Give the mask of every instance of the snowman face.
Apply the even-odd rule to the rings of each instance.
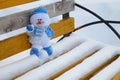
[[[37,13],[39,14],[35,14],[31,16],[30,20],[31,24],[37,27],[42,26],[48,26],[50,24],[50,20],[48,14],[42,13]]]

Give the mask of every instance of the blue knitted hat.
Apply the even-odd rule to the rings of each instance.
[[[46,11],[45,7],[38,7],[37,9],[33,10],[31,14],[33,15],[39,13],[47,13],[47,9]]]

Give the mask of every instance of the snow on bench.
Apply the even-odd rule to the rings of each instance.
[[[40,67],[33,70],[18,78],[15,80],[48,80],[46,79],[50,80],[54,80],[52,79],[47,79],[54,75],[58,73],[66,68],[70,66],[76,62],[80,61],[82,58],[87,56],[102,48],[104,46],[99,45],[99,44],[92,41],[88,41],[86,42],[85,42],[81,44],[77,47],[73,49],[67,53],[47,63],[41,66]],[[62,80],[67,80],[65,79],[59,79]],[[76,79],[71,79],[74,80]]]
[[[5,65],[0,67],[0,80],[10,80],[16,78],[16,80],[47,80],[45,79],[51,80],[55,79],[56,80],[77,80],[79,79],[88,73],[92,71],[96,68],[103,64],[103,63],[107,61],[113,57],[120,53],[120,48],[104,44],[101,43],[93,40],[87,39],[89,38],[84,38],[80,36],[73,33],[72,35],[53,45],[54,54],[52,55],[54,56],[50,57],[54,59],[50,61],[49,60],[50,60],[49,58],[38,60],[40,59],[35,56],[29,56],[23,59],[10,64]],[[113,77],[108,75],[109,79],[110,78]],[[113,73],[110,74],[116,74],[117,72]],[[46,61],[49,61],[49,62],[45,63]],[[43,64],[44,62],[45,64]],[[26,74],[23,74],[24,73]]]
[[[112,47],[106,47],[104,48],[91,56],[86,59],[81,63],[70,70],[66,72],[62,75],[55,79],[56,80],[78,80],[83,76],[89,72],[93,70],[97,67],[98,67],[103,63],[114,56],[115,54],[116,56],[116,53],[118,49],[119,48],[114,47],[116,48]],[[102,80],[104,79],[99,79]]]
[[[26,57],[23,59],[7,65],[5,65],[1,67],[0,68],[0,80],[8,80],[12,79],[17,76],[24,73],[25,72],[34,68],[40,65],[48,60],[48,58],[44,59],[45,60],[40,59],[35,56],[29,56],[27,57]],[[81,38],[73,34],[74,35],[70,35],[72,36],[66,38],[59,42],[54,45],[53,46],[53,50],[54,52],[52,58],[53,56],[53,58],[58,56],[64,53],[65,53],[70,50],[77,46],[84,41],[86,40],[83,38]]]
[[[93,77],[90,80],[111,80],[112,78],[111,77],[113,77],[118,72],[120,71],[120,57],[108,66],[106,68],[99,72],[98,74]],[[110,76],[112,76],[110,77]]]

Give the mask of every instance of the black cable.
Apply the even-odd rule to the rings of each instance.
[[[106,22],[109,23],[120,24],[120,21],[113,21],[105,20],[104,22],[102,21],[96,21],[85,24],[75,29],[74,31],[78,30],[85,27],[97,24]]]
[[[70,32],[66,34],[62,35],[64,36],[60,38],[57,42],[58,42],[65,38],[66,37],[70,36],[70,34],[74,31]]]
[[[115,34],[120,40],[120,37],[119,33],[108,23],[115,23],[120,24],[120,21],[111,21],[105,20],[94,12],[76,3],[75,4],[76,6],[90,13],[99,19],[101,20],[99,21],[97,21],[85,24],[75,29],[75,30],[64,35],[62,35],[64,36],[57,41],[58,42],[66,37],[70,36],[71,33],[82,28],[92,25],[102,23],[106,24]]]
[[[62,35],[64,36],[60,38],[57,42],[58,42],[65,38],[66,37],[70,36],[71,33],[76,31],[82,28],[86,27],[97,24],[106,22],[109,23],[120,24],[120,21],[113,21],[105,20],[104,22],[102,21],[96,21],[85,24],[75,29],[75,30],[68,33],[64,35]]]
[[[99,20],[105,23],[103,24],[105,24],[114,32],[116,36],[120,39],[120,36],[118,32],[107,22],[105,22],[105,20],[101,17],[92,11],[76,3],[75,4],[76,6],[90,13],[99,19],[101,19]]]

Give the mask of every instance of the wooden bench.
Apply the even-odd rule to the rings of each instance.
[[[19,1],[20,0],[13,1],[15,0],[11,0],[7,1],[3,0],[0,2],[4,2],[0,5],[0,8],[5,8],[7,9],[4,9],[0,10],[0,38],[1,36],[0,43],[0,60],[3,60],[9,57],[31,48],[31,45],[28,40],[25,28],[25,26],[29,24],[29,18],[31,11],[40,5],[44,6],[46,7],[51,18],[61,15],[62,15],[62,20],[58,21],[59,22],[51,23],[50,25],[55,32],[55,34],[52,38],[52,39],[70,32],[74,30],[74,18],[70,17],[69,14],[70,11],[74,10],[74,0],[59,0],[48,2],[48,0],[44,0],[44,5],[42,0],[40,1],[26,0],[22,2],[18,3]],[[87,54],[83,56],[79,59],[75,58],[78,60],[72,62],[75,62],[68,65],[61,63],[64,64],[64,65],[61,70],[60,70],[55,74],[51,76],[48,74],[50,76],[46,76],[48,80],[52,80],[55,79],[75,67],[75,66],[80,64],[85,60],[97,53],[98,54],[104,46],[102,46],[91,41],[87,41],[83,39],[83,40],[77,37],[72,36],[66,40],[64,40],[62,41],[68,43],[67,40],[70,40],[68,41],[72,43],[65,46],[64,45],[62,42],[57,44],[64,46],[64,48],[57,52],[58,51],[55,51],[57,55],[58,52],[61,55],[64,53],[68,52],[69,55],[73,52],[74,54],[75,48],[73,51],[72,49],[81,44],[79,47],[83,49],[80,49],[80,54],[89,53],[87,56]],[[24,76],[24,73],[27,73],[27,71],[31,70],[37,67],[40,66],[39,61],[39,59],[35,56],[30,56],[14,63],[10,64],[0,68],[1,71],[0,72],[7,75],[7,80],[8,78],[11,79],[18,80]],[[96,75],[98,73],[103,69],[109,65],[119,57],[120,56],[116,53],[118,55],[115,55],[107,60],[101,65],[97,67],[93,70],[81,77],[80,80],[88,80],[92,77]],[[111,80],[119,80],[120,78],[120,72],[116,74]],[[48,66],[49,65],[55,66],[50,63],[54,62],[53,63],[61,58],[58,58],[50,62],[48,62]],[[69,56],[63,55],[62,58],[64,58],[60,61],[63,61],[65,57],[69,59]],[[61,48],[61,46],[57,47],[59,46],[55,45],[54,48],[56,47]],[[23,5],[16,6],[15,5],[19,5],[17,4],[23,4]],[[70,48],[69,49],[65,49],[66,46]],[[106,52],[104,50],[103,48],[103,53],[108,53]],[[31,3],[24,4],[22,3],[27,3],[25,2],[29,2]],[[106,49],[108,50],[113,49],[111,48]],[[76,54],[79,54],[79,52],[76,52]],[[33,64],[35,65],[30,65],[30,67],[29,64]],[[91,46],[92,48],[94,50],[91,50]],[[85,49],[86,49],[86,51],[82,51]],[[13,68],[17,66],[19,67],[15,68]],[[9,73],[9,72],[11,72],[11,76]],[[16,7],[11,7],[10,6],[14,6]],[[22,66],[22,65],[26,65],[27,66]],[[7,8],[8,7],[10,7],[11,8]],[[49,71],[48,71],[49,73],[51,72]],[[14,74],[12,74],[13,71]],[[10,5],[5,5],[8,4]],[[35,6],[30,6],[33,5]],[[11,11],[14,10],[16,11]],[[5,36],[7,35],[8,37]],[[110,53],[109,51],[107,52]],[[34,62],[29,62],[32,61]],[[22,6],[22,10],[21,8]],[[5,73],[4,71],[5,69]],[[20,69],[20,73],[19,71]]]

